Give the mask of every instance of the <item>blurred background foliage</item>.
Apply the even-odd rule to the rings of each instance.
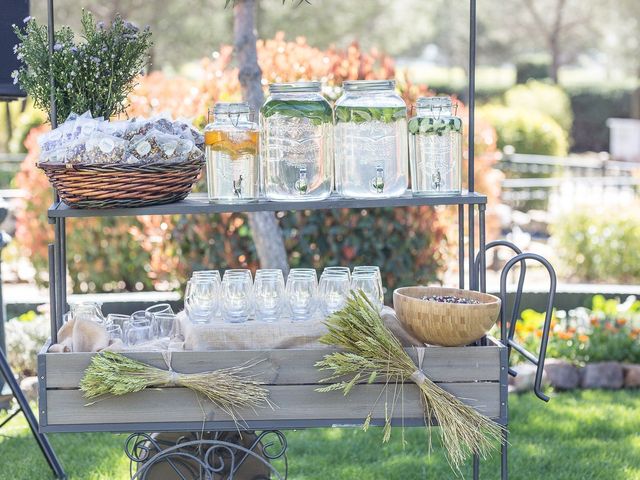
[[[69,271],[74,292],[140,290],[152,287],[167,289],[182,286],[193,268],[258,267],[246,216],[237,214],[230,215],[144,217],[113,220],[100,218],[70,220],[67,228],[69,239]],[[419,280],[425,282],[437,280],[448,254],[448,234],[453,225],[453,214],[445,209],[436,212],[431,207],[406,209],[312,211],[279,214],[291,265],[312,265],[318,268],[333,264],[379,264],[386,273],[385,282],[390,293],[393,288]],[[291,81],[302,78],[321,79],[328,85],[327,96],[338,96],[340,84],[346,79],[383,79],[396,77],[395,61],[376,50],[364,51],[355,43],[344,49],[319,50],[300,39],[289,42],[279,33],[274,39],[260,41],[258,47],[259,61],[266,81]],[[208,105],[219,99],[238,100],[240,95],[237,72],[231,62],[232,47],[223,46],[214,58],[202,60],[195,68],[200,69],[195,79],[156,72],[142,78],[131,96],[130,115],[150,115],[166,111],[178,117],[200,118]],[[17,232],[24,255],[31,258],[40,283],[46,282],[46,245],[51,241],[50,229],[46,228],[46,209],[51,200],[48,181],[35,166],[38,155],[37,135],[48,128],[44,126],[30,132],[25,144],[29,152],[15,180],[16,187],[27,190],[26,207],[17,214]],[[491,179],[495,158],[496,138],[492,126],[479,122],[477,142],[479,170],[488,174],[479,178],[479,187],[497,194],[494,182],[483,183],[483,178]],[[400,83],[400,90],[409,104],[413,104],[418,96],[433,93],[404,79]],[[36,236],[28,234],[42,229],[49,234]],[[465,117],[466,111],[462,105],[459,112]]]
[[[488,239],[498,236],[499,228],[495,210],[503,173],[496,168],[501,151],[563,156],[569,152],[602,151],[608,149],[609,135],[606,118],[640,116],[638,77],[640,70],[640,3],[634,0],[603,1],[595,0],[478,0],[478,35],[476,169],[476,190],[489,194]],[[313,78],[325,82],[327,98],[336,98],[345,79],[395,78],[406,101],[411,105],[419,95],[452,94],[460,100],[459,113],[465,118],[468,34],[468,5],[436,0],[360,1],[357,8],[340,0],[315,0],[298,8],[275,0],[259,1],[259,60],[265,83]],[[105,219],[70,220],[69,269],[74,291],[111,291],[177,287],[193,267],[258,266],[247,221],[243,215],[119,219],[116,223]],[[224,0],[184,0],[179,2],[56,0],[57,22],[79,27],[80,5],[94,12],[99,19],[111,20],[117,12],[141,25],[149,24],[155,34],[151,69],[131,95],[128,115],[148,116],[164,112],[204,125],[206,109],[217,100],[232,101],[241,97],[231,45],[232,13],[223,8]],[[448,209],[423,209],[398,212],[392,210],[280,213],[291,264],[366,263],[386,257],[382,270],[407,269],[399,278],[387,279],[390,288],[416,278],[427,282],[439,278],[454,255],[456,213]],[[28,132],[45,117],[28,103],[15,102],[0,110],[0,152],[29,152],[15,178],[9,173],[2,185],[24,189],[24,207],[16,212],[16,235],[22,254],[34,264],[40,284],[47,267],[46,246],[52,235],[44,213],[52,198],[45,176],[34,167],[38,157],[36,138],[47,126]],[[566,222],[558,221],[553,232],[566,252],[567,274],[578,281],[605,278],[640,280],[640,272],[619,260],[570,266],[578,248]],[[45,3],[33,1],[32,14],[42,20],[46,17]],[[597,254],[598,236],[586,236],[589,246]],[[570,228],[589,231],[588,219]],[[632,242],[633,228],[619,242]],[[346,225],[353,229],[354,237],[346,236]]]

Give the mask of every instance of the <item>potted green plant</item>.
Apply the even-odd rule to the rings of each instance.
[[[61,123],[73,112],[80,114],[89,110],[94,117],[103,117],[107,119],[124,111],[127,97],[135,85],[135,79],[144,69],[148,59],[148,50],[152,44],[149,26],[141,29],[118,16],[108,25],[101,21],[96,22],[91,12],[82,11],[82,41],[77,42],[73,32],[67,25],[55,32],[53,54],[49,54],[47,27],[38,23],[34,18],[26,17],[24,28],[13,26],[19,41],[13,50],[23,65],[13,73],[14,81],[33,99],[36,106],[47,111],[51,121],[51,75],[53,75],[56,120]]]

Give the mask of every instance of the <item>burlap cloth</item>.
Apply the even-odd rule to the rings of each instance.
[[[177,318],[177,334],[184,338],[184,349],[196,351],[210,350],[307,349],[331,348],[324,344],[320,343],[319,339],[328,332],[321,318],[304,321],[283,320],[271,323],[252,320],[243,323],[233,324],[220,321],[206,324],[192,324],[187,318],[185,313],[181,312]],[[392,308],[384,307],[382,317],[385,323],[405,346],[424,346],[414,338],[401,326]]]
[[[156,351],[167,350],[176,351],[183,350],[196,351],[219,350],[260,350],[283,349],[307,349],[330,348],[318,341],[328,331],[321,318],[304,321],[283,320],[271,323],[253,320],[235,324],[223,322],[219,320],[204,324],[192,324],[183,311],[177,315],[171,339],[161,339],[129,347],[123,344],[120,340],[110,341],[103,325],[88,321],[75,322],[71,320],[63,325],[58,334],[58,343],[50,347],[49,352],[93,352],[105,350],[116,351]],[[384,307],[382,317],[386,325],[396,336],[404,346],[423,346],[423,344],[413,337],[402,327],[392,308]]]

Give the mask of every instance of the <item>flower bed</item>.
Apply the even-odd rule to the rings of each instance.
[[[581,307],[570,311],[555,311],[552,320],[547,355],[552,359],[545,369],[548,382],[557,389],[588,388],[640,388],[640,302],[632,295],[623,302],[618,299],[606,299],[601,295],[595,295],[593,299],[591,309]],[[516,340],[532,351],[539,350],[544,314],[531,310],[524,310],[516,327]],[[525,367],[514,366],[518,370],[519,368],[525,377]]]

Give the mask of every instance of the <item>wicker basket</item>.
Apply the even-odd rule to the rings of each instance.
[[[401,324],[418,339],[427,344],[446,346],[461,346],[470,344],[485,335],[498,319],[501,301],[498,297],[483,293],[452,288],[416,286],[399,288],[394,291],[393,298],[394,308]],[[468,298],[478,300],[480,304],[460,304],[444,303],[422,300],[423,296],[433,295],[447,295]]]
[[[139,207],[170,203],[184,199],[190,192],[193,185],[199,177],[204,162],[202,158],[179,163],[153,163],[137,165],[127,164],[105,164],[83,165],[38,163],[38,167],[43,170],[63,201],[70,207],[100,209],[130,207]]]

